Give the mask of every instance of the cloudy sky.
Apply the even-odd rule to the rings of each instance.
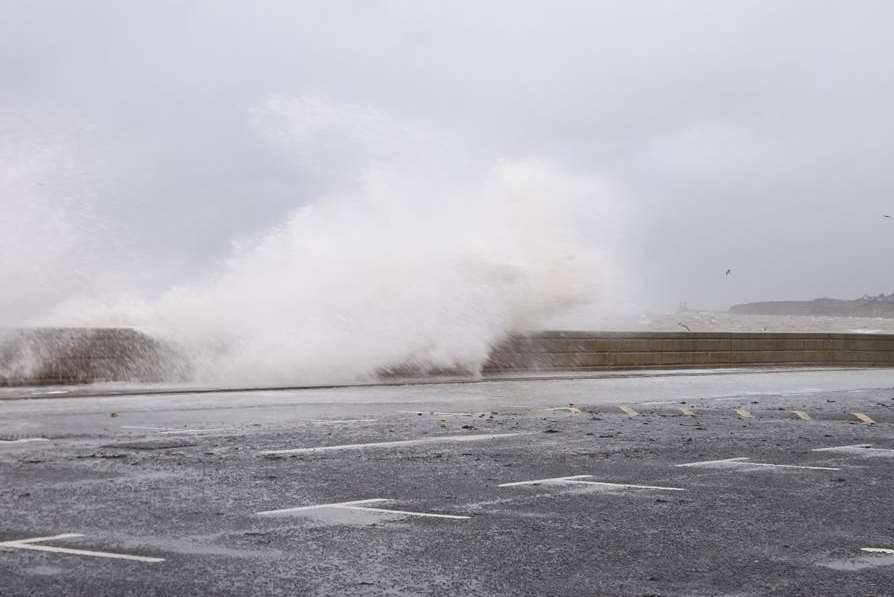
[[[591,212],[595,223],[582,231],[591,246],[618,271],[604,278],[630,291],[624,300],[643,308],[670,309],[685,300],[690,306],[722,309],[737,301],[856,296],[894,291],[894,4],[884,1],[0,2],[0,245],[6,323],[49,308],[90,286],[130,286],[151,293],[204,276],[234,252],[282,225],[286,217],[321,197],[349,193],[380,163],[434,186],[463,188],[464,180],[487,179],[495,164],[545,163],[562,178],[598,181]],[[432,188],[430,198],[423,184],[401,194],[401,211],[438,201],[453,200]]]

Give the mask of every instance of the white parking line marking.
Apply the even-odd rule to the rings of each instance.
[[[865,555],[861,557],[850,557],[843,559],[829,561],[818,565],[834,570],[850,572],[894,565],[894,549],[884,548],[866,547],[868,548],[860,548],[861,553],[873,555]]]
[[[859,448],[865,449],[866,448],[870,448],[872,444],[855,444],[851,445],[847,445],[831,447],[814,449],[812,451],[818,452],[847,450]]]
[[[853,445],[849,445],[825,448],[813,449],[814,452],[836,452],[846,454],[865,456],[881,456],[894,457],[894,449],[880,448],[874,448],[869,444],[857,444]]]
[[[856,412],[851,414],[859,420],[862,424],[871,425],[875,423],[875,422],[872,418],[865,414],[860,412]]]
[[[264,455],[295,454],[373,448],[381,448],[398,447],[440,443],[447,443],[480,441],[517,436],[521,433],[506,433],[502,434],[476,434],[452,436],[440,436],[420,439],[343,445],[285,449],[260,451],[259,454]]]
[[[268,516],[285,515],[297,512],[314,509],[332,507],[332,508],[339,507],[390,501],[383,498],[374,498],[368,499],[344,502],[328,504],[296,507],[258,512],[256,515],[261,516]]]
[[[722,459],[717,460],[703,461],[674,465],[680,467],[692,467],[705,466],[717,464],[729,463],[747,460],[747,457],[738,457],[734,458]]]
[[[619,405],[618,408],[625,414],[630,417],[634,417],[640,415],[637,411],[630,407],[622,405]]]
[[[838,471],[842,469],[835,467],[777,464],[769,463],[753,462],[747,457],[738,457],[734,458],[680,464],[674,465],[677,467],[702,467],[709,468],[717,466],[722,467],[726,465],[734,466],[741,465],[747,467],[759,467],[780,468],[793,469],[816,470]]]
[[[372,419],[347,419],[325,420],[314,420],[310,422],[316,425],[329,425],[346,424],[368,422],[373,422],[378,419],[370,418]]]
[[[742,464],[749,466],[751,466],[781,468],[795,469],[814,470],[839,471],[842,469],[836,467],[811,466],[799,465],[776,464],[770,463],[762,463],[746,461]]]
[[[505,483],[497,486],[500,487],[505,487],[540,484],[547,483],[553,483],[578,479],[591,478],[593,475],[577,475],[573,476],[541,479],[526,481]]]
[[[24,544],[42,542],[52,540],[58,540],[82,537],[82,534],[74,533],[66,533],[52,536],[39,537],[27,539],[15,540],[3,543],[9,543]]]
[[[424,411],[420,411],[400,410],[399,413],[406,414],[411,414],[420,415],[429,414],[433,416],[474,416],[483,414],[487,414],[483,412],[478,413],[470,412],[444,412],[432,411],[427,413]]]
[[[460,520],[467,520],[471,518],[470,516],[458,515],[451,515],[434,513],[416,512],[377,508],[357,506],[346,506],[345,509],[386,513],[422,517],[427,517]]]
[[[175,434],[198,433],[222,431],[225,428],[180,428],[158,427],[134,426],[123,426],[120,428],[124,429],[150,431],[154,431],[162,435]]]
[[[791,413],[801,420],[806,421],[810,421],[811,419],[810,415],[805,411],[801,410],[792,410]]]
[[[612,488],[629,489],[661,490],[666,491],[685,491],[685,489],[681,488],[619,483],[604,482],[585,480],[592,478],[592,475],[577,475],[575,476],[543,479],[528,481],[506,483],[498,485],[498,487],[509,487],[529,485],[554,484],[560,485],[565,484],[579,484],[599,486]]]
[[[46,438],[21,438],[14,440],[0,440],[0,444],[26,443],[50,441]]]
[[[877,553],[889,555],[894,555],[894,549],[886,548],[879,548],[865,547],[860,549],[861,551],[871,553]]]
[[[391,499],[379,498],[370,499],[299,507],[267,511],[259,512],[255,515],[262,516],[272,516],[287,515],[305,511],[320,509],[342,509],[375,512],[386,514],[449,519],[458,520],[467,520],[471,518],[470,516],[408,511],[380,508],[361,505],[368,504],[395,501]]]
[[[216,432],[225,430],[222,428],[202,428],[200,429],[172,429],[158,432],[160,435],[181,434],[195,434]]]
[[[52,536],[0,542],[0,548],[17,549],[58,553],[113,559],[117,559],[156,563],[166,561],[162,558],[158,558],[118,553],[68,548],[58,547],[38,544],[46,541],[59,540],[82,537],[84,535],[73,533]]]
[[[685,488],[668,487],[631,484],[624,484],[607,482],[603,482],[580,480],[570,480],[566,483],[593,485],[607,487],[631,489],[658,490],[667,491],[685,491]]]

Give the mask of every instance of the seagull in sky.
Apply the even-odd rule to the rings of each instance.
[[[677,322],[677,325],[685,329],[686,331],[691,332],[691,329],[685,324],[681,322]]]
[[[725,273],[726,276],[729,276],[731,274],[732,270],[731,268],[728,268]]]

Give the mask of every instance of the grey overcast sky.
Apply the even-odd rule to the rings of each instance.
[[[746,0],[708,1],[339,1],[1,1],[0,15],[0,231],[0,264],[6,317],[28,317],[93,284],[127,285],[153,292],[203,276],[242,244],[277,228],[296,209],[328,194],[349,192],[371,164],[399,162],[412,169],[418,153],[444,177],[471,177],[504,160],[544,160],[572,176],[597,177],[607,185],[621,214],[610,228],[595,228],[587,241],[610,253],[633,292],[628,300],[638,308],[671,309],[684,300],[692,307],[719,308],[749,300],[856,296],[894,291],[894,218],[894,149],[894,3],[887,1]],[[405,208],[427,200],[410,193]]]

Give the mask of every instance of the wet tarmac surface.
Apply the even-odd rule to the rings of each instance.
[[[55,397],[0,402],[0,593],[5,595],[887,595],[894,586],[894,370],[617,378],[245,393],[60,399]]]

